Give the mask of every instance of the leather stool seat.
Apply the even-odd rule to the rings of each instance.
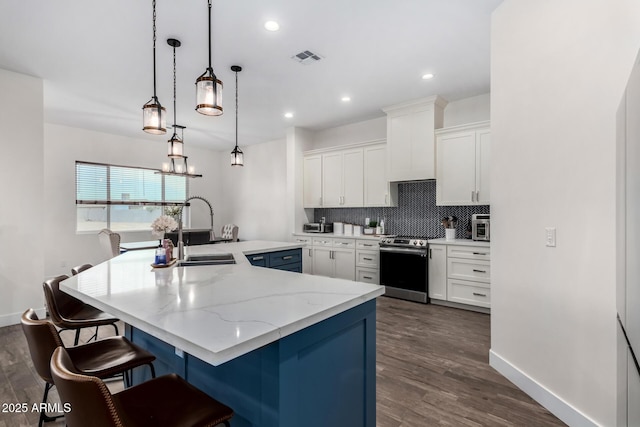
[[[110,325],[114,327],[116,336],[119,332],[116,323],[120,320],[96,308],[83,302],[76,298],[59,290],[59,283],[69,277],[65,275],[61,275],[43,282],[43,289],[49,313],[54,324],[62,330],[76,330],[74,345],[78,345],[80,332],[81,328],[96,327],[95,334],[88,340],[97,339],[97,328],[100,326]]]
[[[50,369],[62,402],[69,402],[73,409],[64,417],[68,427],[83,427],[87,425],[87,420],[91,420],[91,427],[104,427],[117,425],[166,427],[173,426],[187,427],[224,425],[229,426],[228,420],[233,417],[233,410],[227,406],[210,397],[175,374],[171,374],[156,378],[114,394],[109,391],[101,379],[79,373],[68,352],[64,347],[59,347],[54,352],[51,360]]]

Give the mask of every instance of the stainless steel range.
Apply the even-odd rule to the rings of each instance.
[[[420,237],[398,236],[381,239],[380,244],[380,284],[385,286],[387,296],[425,303],[429,302],[428,293],[428,238]]]

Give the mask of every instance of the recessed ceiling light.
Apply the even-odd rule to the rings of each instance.
[[[430,73],[429,73],[422,75],[422,79],[427,80],[434,78],[434,74]]]
[[[284,112],[284,117],[287,118],[293,118],[294,114],[291,112],[286,112],[285,114]]]
[[[264,25],[265,29],[269,31],[278,31],[279,29],[279,24],[275,21],[266,21]]]
[[[343,96],[341,99],[342,102],[347,102],[351,101],[351,98],[348,96]]]

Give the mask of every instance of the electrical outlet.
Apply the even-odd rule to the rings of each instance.
[[[547,227],[545,228],[546,236],[546,246],[549,247],[555,247],[556,245],[556,228],[554,227]]]

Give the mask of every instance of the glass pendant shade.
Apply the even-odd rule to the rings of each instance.
[[[166,134],[166,109],[159,104],[156,100],[152,100],[143,106],[143,130],[148,133],[153,134]]]
[[[202,114],[212,116],[218,116],[223,114],[222,101],[222,82],[213,76],[208,71],[196,80],[196,111]]]
[[[182,158],[184,153],[183,149],[184,145],[182,140],[174,133],[172,137],[168,142],[168,157],[173,158]]]
[[[243,153],[239,148],[237,145],[231,153],[231,165],[234,166],[243,166]]]

